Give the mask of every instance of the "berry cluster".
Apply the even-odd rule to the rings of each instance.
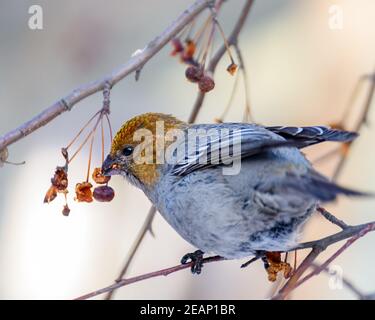
[[[226,70],[232,75],[236,74],[237,66],[232,57],[229,46],[222,29],[216,17],[216,13],[219,9],[221,4],[213,10],[200,29],[195,34],[192,38],[190,35],[194,27],[194,21],[183,30],[179,38],[174,38],[171,42],[173,47],[172,56],[179,56],[181,62],[188,65],[185,75],[188,80],[193,83],[197,83],[200,91],[206,93],[214,89],[215,85],[215,82],[210,71],[205,68],[208,52],[212,49],[215,31],[219,30],[231,61]],[[188,34],[183,42],[181,39],[185,31],[188,30]],[[201,46],[200,50],[197,50],[199,46]]]
[[[86,202],[90,203],[94,200],[101,202],[110,202],[114,197],[115,193],[112,187],[108,186],[111,176],[104,176],[100,167],[95,167],[91,174],[91,161],[95,135],[95,134],[100,124],[101,130],[101,153],[102,163],[104,160],[104,128],[103,119],[107,119],[111,142],[112,140],[112,131],[109,119],[109,86],[107,86],[103,91],[103,107],[89,120],[68,145],[68,146],[61,149],[65,161],[65,165],[56,167],[54,175],[51,179],[51,185],[47,191],[44,200],[45,203],[49,203],[55,199],[59,193],[63,194],[65,198],[65,204],[62,211],[63,215],[68,216],[70,212],[70,209],[67,203],[68,185],[68,171],[69,165],[76,156],[82,149],[85,144],[90,140],[90,148],[87,173],[85,181],[76,184],[75,189],[75,200],[79,202]],[[93,127],[86,136],[70,158],[68,151],[94,119],[97,119]],[[90,177],[97,185],[92,191],[93,184],[89,181]]]

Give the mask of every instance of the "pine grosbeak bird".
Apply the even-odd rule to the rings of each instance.
[[[182,262],[193,261],[192,273],[200,273],[203,253],[214,253],[229,259],[247,257],[268,251],[286,251],[297,244],[300,227],[312,214],[320,203],[334,200],[338,194],[361,195],[362,193],[338,186],[315,171],[299,149],[325,141],[350,142],[356,137],[356,133],[332,129],[321,126],[302,127],[264,126],[245,123],[188,124],[168,115],[156,113],[148,113],[134,117],[125,123],[114,137],[110,152],[103,164],[102,169],[105,175],[120,174],[142,190],[165,219],[185,240],[199,249],[195,253],[184,255]],[[156,141],[170,129],[178,130],[183,138],[168,141],[162,136],[161,153],[165,153],[163,164],[154,160],[158,154]],[[223,168],[229,169],[228,160],[240,161],[240,170],[234,174],[226,174]],[[135,159],[136,155],[145,155],[147,147],[152,147],[152,162],[144,163]],[[220,136],[210,135],[210,139],[195,139],[198,130],[207,132],[218,131]],[[166,153],[173,142],[182,149],[182,153],[177,151]],[[137,132],[150,133],[151,139],[136,137]],[[164,133],[157,132],[157,123],[163,123]],[[190,150],[187,146],[189,139],[195,142],[195,147]],[[229,154],[219,153],[229,146]],[[143,148],[138,148],[143,143]]]

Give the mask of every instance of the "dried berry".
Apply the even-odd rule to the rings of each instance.
[[[79,201],[80,202],[91,202],[93,201],[91,187],[92,189],[92,184],[88,182],[83,182],[81,183],[77,183],[75,188],[76,196],[75,200]]]
[[[104,176],[102,173],[102,169],[99,167],[98,167],[94,169],[92,176],[93,180],[98,184],[107,184],[111,177],[109,176]]]
[[[184,57],[187,58],[192,58],[194,55],[196,50],[196,46],[194,42],[190,39],[187,39],[185,42],[186,44],[184,52]]]
[[[64,216],[68,216],[70,212],[70,207],[69,209],[68,205],[64,205],[62,212],[62,213]]]
[[[199,82],[202,78],[204,76],[203,71],[201,67],[191,66],[190,66],[186,69],[185,74],[186,78],[190,81],[194,83],[197,82]]]
[[[184,51],[184,47],[181,42],[180,39],[176,38],[173,38],[171,42],[173,47],[173,51],[171,53],[172,56],[174,56],[178,54],[179,53]]]
[[[237,70],[238,66],[233,62],[227,67],[227,71],[232,75],[234,75]]]
[[[57,167],[55,171],[54,177],[51,180],[52,185],[59,191],[65,191],[68,186],[68,182],[67,173],[64,168],[60,167]]]
[[[348,130],[340,123],[330,123],[329,126],[330,128],[338,130],[344,130],[342,131]]]
[[[95,199],[96,200],[100,202],[109,202],[114,198],[115,194],[114,189],[108,186],[99,186],[94,189],[93,196]]]
[[[284,277],[284,278],[288,278],[291,276],[292,272],[292,268],[289,263],[281,261],[281,256],[280,252],[267,252],[266,255],[268,265],[266,269],[268,275],[268,279],[271,283],[272,282],[276,281],[278,272],[282,272]]]
[[[199,89],[203,92],[205,93],[210,91],[214,89],[215,85],[213,78],[207,75],[204,75],[199,82]]]
[[[51,187],[50,185],[50,187],[46,193],[44,200],[44,203],[48,203],[52,201],[56,198],[57,194],[57,189],[56,187],[52,185]]]

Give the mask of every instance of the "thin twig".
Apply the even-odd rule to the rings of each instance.
[[[318,268],[317,268],[298,282],[295,287],[296,288],[314,276],[319,274],[322,270],[328,267],[330,263],[334,260],[344,251],[356,241],[360,238],[362,237],[369,232],[375,230],[375,223],[369,223],[367,226],[348,240],[346,242],[342,247],[338,250],[328,259]]]
[[[374,73],[369,77],[370,81],[370,86],[367,92],[365,103],[359,120],[355,126],[354,125],[353,131],[359,132],[363,126],[368,125],[368,116],[372,103],[375,91],[375,70]],[[333,174],[333,181],[336,181],[344,167],[348,158],[348,155],[351,149],[352,143],[349,143],[346,152],[342,152],[338,163]],[[354,91],[356,96],[358,90],[357,85]]]
[[[162,276],[166,276],[172,273],[185,269],[190,268],[193,262],[188,262],[190,263],[177,265],[176,266],[149,273],[127,279],[123,279],[116,283],[111,285],[76,298],[76,300],[83,300],[91,298],[107,292],[113,291],[116,289],[138,282],[148,279],[157,277]],[[221,261],[226,260],[222,257],[218,256],[214,256],[203,259],[204,264],[217,261]]]
[[[152,222],[156,213],[156,208],[152,205],[141,228],[138,232],[136,239],[134,240],[129,252],[125,260],[124,266],[123,267],[115,281],[115,283],[117,283],[123,279],[129,268],[134,258],[136,253],[142,242],[145,236],[150,229],[152,224]],[[106,300],[110,300],[113,296],[114,292],[116,288],[109,290],[106,296],[105,297]]]
[[[346,229],[348,226],[345,222],[337,218],[332,214],[325,209],[326,208],[318,207],[317,210],[323,217],[332,223],[338,226],[342,229]]]
[[[334,254],[328,264],[346,249],[349,245],[360,237],[369,232],[375,230],[375,221],[369,223],[353,226],[348,226],[342,231],[326,237],[319,240],[302,243],[298,245],[294,248],[288,251],[299,250],[309,248],[313,248],[312,250],[297,269],[296,271],[284,286],[273,299],[283,299],[293,290],[300,285],[299,280],[304,273],[311,265],[321,252],[323,252],[329,246],[340,241],[350,238],[344,246]]]
[[[238,59],[239,59],[239,68],[242,73],[243,77],[244,88],[245,96],[245,105],[244,122],[254,122],[251,110],[250,98],[249,89],[249,80],[242,53],[237,43],[234,45]]]

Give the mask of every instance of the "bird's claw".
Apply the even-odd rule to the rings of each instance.
[[[196,251],[192,253],[188,253],[183,256],[181,260],[181,264],[183,264],[192,263],[191,268],[191,272],[194,274],[200,274],[203,266],[203,254],[205,253],[200,250],[196,250]]]

